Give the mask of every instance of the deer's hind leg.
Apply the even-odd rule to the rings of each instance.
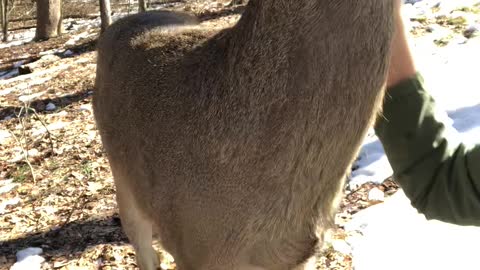
[[[123,229],[134,248],[136,255],[136,260],[140,270],[154,270],[158,269],[160,264],[158,255],[152,245],[153,237],[152,222],[148,219],[137,205],[132,194],[124,183],[125,179],[121,179],[122,176],[114,174],[117,192],[117,202],[119,209],[122,226]]]

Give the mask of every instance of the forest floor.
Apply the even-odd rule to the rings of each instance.
[[[94,85],[96,62],[95,46],[98,35],[97,23],[92,26],[76,27],[61,37],[42,42],[27,42],[13,46],[0,45],[0,269],[9,269],[16,261],[17,252],[27,247],[40,247],[43,253],[35,259],[42,261],[42,269],[128,269],[136,267],[133,250],[122,230],[115,200],[115,189],[110,171],[93,118],[91,102]],[[379,203],[397,191],[398,187],[390,178],[380,184],[364,183],[353,189],[347,188],[336,220],[337,226],[323,249],[317,256],[318,269],[352,269],[352,257],[348,246],[344,241],[348,236],[343,227],[353,214]],[[205,23],[214,24],[230,23],[239,17],[244,7],[226,7],[222,5],[192,5],[179,4],[169,7],[176,10],[184,10],[196,13]],[[423,17],[413,20],[412,34],[418,37],[432,30],[432,25],[439,25],[456,33],[464,34],[470,27],[466,20],[447,17],[436,17],[434,21]],[[175,263],[168,254],[162,253],[162,269],[175,269]],[[442,46],[453,38],[446,35],[431,46]],[[474,5],[461,12],[478,15],[479,5]],[[26,65],[31,69],[20,68]]]

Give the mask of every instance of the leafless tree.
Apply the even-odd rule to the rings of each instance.
[[[7,41],[8,37],[8,0],[0,0],[0,12],[1,24],[3,36],[2,40],[5,42]]]
[[[101,27],[101,32],[105,31],[106,28],[110,25],[112,21],[111,16],[111,9],[110,0],[99,0],[100,7]]]
[[[35,40],[43,40],[60,35],[62,31],[62,19],[61,4],[61,0],[37,0],[37,20]]]
[[[147,9],[147,1],[145,0],[140,0],[138,1],[139,7],[139,12],[145,12]]]
[[[62,0],[58,0],[59,18],[59,20],[57,24],[57,35],[61,35],[63,32],[63,22],[62,24],[63,16],[63,7],[62,9],[63,4]]]

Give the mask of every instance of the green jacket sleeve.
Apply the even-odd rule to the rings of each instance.
[[[435,111],[435,100],[424,90],[423,79],[418,73],[414,78],[402,82],[387,91],[382,115],[378,117],[375,128],[377,134],[384,147],[387,156],[394,172],[394,178],[404,190],[406,195],[410,198],[412,205],[429,219],[436,219],[461,225],[480,225],[480,144],[469,147],[457,141],[459,137],[448,130]]]

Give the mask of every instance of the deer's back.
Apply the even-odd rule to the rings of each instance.
[[[273,237],[275,229],[313,227],[312,222],[322,214],[328,222],[334,198],[341,187],[344,174],[352,160],[381,100],[381,89],[386,68],[387,49],[374,50],[368,46],[389,47],[390,29],[381,31],[367,30],[363,37],[348,27],[326,35],[325,41],[311,48],[309,40],[295,40],[299,36],[287,35],[269,41],[268,46],[263,43],[263,37],[256,41],[244,42],[238,32],[196,29],[191,26],[174,31],[155,19],[139,25],[140,17],[134,17],[112,26],[99,43],[99,55],[97,75],[97,90],[94,97],[95,115],[112,168],[122,174],[135,193],[139,203],[160,225],[162,220],[169,220],[172,227],[160,230],[175,231],[175,225],[184,230],[195,219],[195,230],[201,228],[212,232],[240,228],[258,231],[268,227]],[[370,76],[361,73],[365,70],[378,73]],[[365,18],[360,18],[359,23],[369,25]],[[290,44],[305,43],[294,49]],[[328,23],[323,32],[328,33]],[[153,25],[164,26],[156,29]]]

